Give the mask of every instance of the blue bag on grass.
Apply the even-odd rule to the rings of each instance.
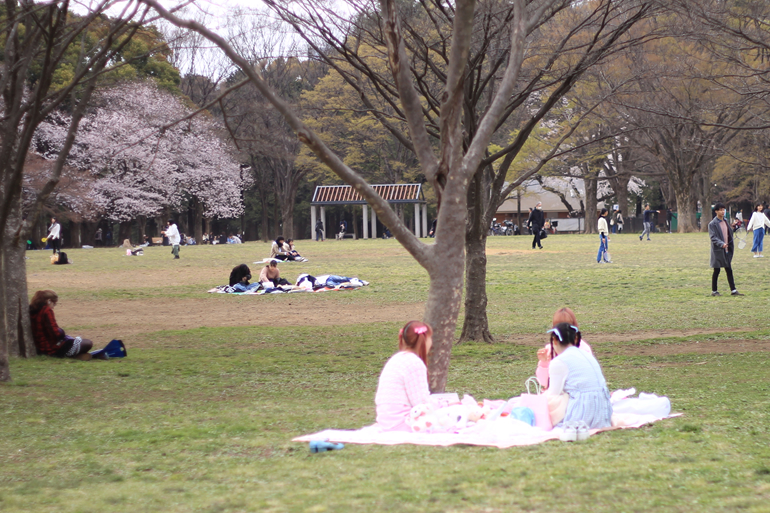
[[[103,348],[90,353],[93,357],[104,353],[110,358],[121,358],[127,356],[127,352],[125,346],[121,340],[114,339],[110,342]]]

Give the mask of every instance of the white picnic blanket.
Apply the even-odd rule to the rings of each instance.
[[[357,430],[345,430],[329,429],[295,438],[294,442],[309,442],[315,440],[326,440],[337,443],[392,445],[404,444],[438,446],[446,446],[459,444],[496,447],[502,449],[517,446],[533,445],[560,438],[563,429],[558,427],[548,431],[530,425],[510,417],[499,417],[494,420],[488,421],[481,420],[476,424],[455,432],[437,433],[395,431],[383,431],[377,423]],[[668,418],[679,417],[681,413],[670,414],[670,405],[668,412],[659,409],[659,403],[646,402],[651,394],[647,394],[648,398],[639,399],[630,397],[635,390],[617,391],[614,402],[618,406],[627,401],[624,406],[633,404],[633,408],[637,413],[622,412],[612,414],[612,427],[590,430],[591,435],[606,431],[638,428]]]

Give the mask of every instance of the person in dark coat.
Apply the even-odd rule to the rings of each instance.
[[[544,225],[544,215],[542,209],[542,203],[538,202],[535,208],[531,212],[527,222],[527,224],[534,235],[532,245],[532,249],[534,249],[536,245],[542,250],[541,237],[541,230]]]
[[[240,264],[232,269],[229,279],[229,285],[234,286],[235,284],[243,282],[244,284],[248,285],[251,278],[251,274],[250,269],[246,264]]]
[[[731,264],[734,252],[734,242],[732,230],[728,222],[724,219],[725,211],[725,207],[722,203],[717,203],[714,208],[716,216],[708,225],[709,236],[711,241],[710,265],[713,269],[712,280],[712,296],[719,296],[718,287],[718,279],[721,268],[725,269],[732,296],[741,296],[744,294],[739,293],[735,285]]]

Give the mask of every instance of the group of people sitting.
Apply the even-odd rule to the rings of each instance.
[[[334,275],[324,275],[315,277],[305,273],[298,276],[297,281],[293,284],[281,276],[277,260],[271,260],[261,269],[258,281],[251,283],[252,276],[250,268],[245,264],[241,264],[233,268],[230,274],[229,281],[230,292],[254,292],[260,289],[267,291],[274,288],[278,292],[297,289],[314,290],[329,287],[336,287],[344,284],[356,287],[368,284],[356,278]]]
[[[555,313],[551,329],[547,331],[550,337],[546,346],[537,352],[538,362],[536,377],[544,389],[550,405],[554,398],[559,404],[564,416],[553,423],[556,428],[582,421],[591,429],[611,427],[612,408],[609,392],[600,366],[587,343],[583,340],[574,313],[568,308],[562,308]],[[375,398],[377,423],[384,431],[410,431],[408,420],[410,413],[415,406],[429,403],[430,395],[428,380],[427,359],[432,347],[432,327],[423,322],[410,321],[400,331],[398,337],[399,351],[388,360],[381,373]]]
[[[300,255],[295,248],[293,239],[285,239],[281,235],[272,242],[271,246],[270,259],[284,261],[288,261],[307,262],[308,260]]]
[[[203,233],[202,238],[202,244],[243,244],[243,237],[239,234],[235,234],[231,233],[229,236],[224,233],[222,233],[218,236],[212,232],[210,233]]]

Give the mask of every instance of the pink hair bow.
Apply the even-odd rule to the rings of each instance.
[[[427,326],[423,325],[423,326],[416,327],[414,330],[415,333],[419,335],[419,334],[423,334],[427,332]]]

